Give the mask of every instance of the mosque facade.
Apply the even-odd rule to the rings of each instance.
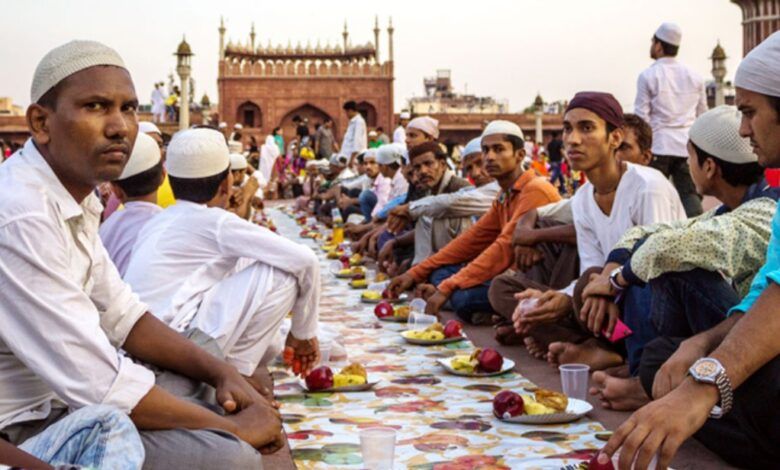
[[[780,30],[780,0],[731,0],[741,8],[743,19],[742,23],[743,27],[743,54],[746,55],[757,45],[774,32]]]

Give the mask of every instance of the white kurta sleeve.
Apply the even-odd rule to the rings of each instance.
[[[475,216],[481,216],[489,210],[498,193],[498,186],[491,184],[478,188],[467,187],[455,192],[426,197],[410,203],[410,214],[415,220],[422,216],[428,216],[434,218],[457,218]]]
[[[634,113],[648,123],[650,122],[651,102],[651,98],[652,98],[648,84],[644,73],[639,75],[637,82],[637,92],[634,105]]]
[[[352,150],[354,152],[362,152],[368,148],[367,131],[366,124],[363,119],[356,120],[355,130],[353,138],[354,146]]]
[[[319,261],[310,248],[291,241],[264,228],[250,223],[228,212],[220,221],[217,231],[217,241],[223,255],[239,258],[252,259],[276,268],[293,276],[298,284],[298,296],[293,307],[292,326],[291,332],[297,339],[309,339],[317,335],[318,313],[321,286]]]
[[[68,246],[60,227],[55,227],[47,215],[28,214],[24,218],[14,220],[0,228],[0,335],[16,357],[45,382],[70,406],[76,408],[97,404],[112,405],[128,414],[155,384],[154,373],[122,355],[111,344],[109,337],[116,341],[123,339],[137,319],[141,304],[128,299],[133,296],[126,285],[114,283],[114,279],[98,279],[108,271],[101,260],[93,268],[92,278],[96,281],[93,290],[99,298],[115,294],[114,307],[103,304],[97,307],[69,271]],[[128,319],[117,317],[127,313]],[[99,256],[106,256],[104,248]]]

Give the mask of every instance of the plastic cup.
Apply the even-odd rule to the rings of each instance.
[[[535,298],[525,299],[520,301],[519,305],[519,309],[521,316],[524,316],[531,311],[537,308],[539,301]]]
[[[320,356],[320,360],[319,365],[327,365],[329,364],[332,347],[332,341],[320,341],[319,344]]]
[[[407,323],[409,330],[423,330],[432,325],[438,321],[437,317],[432,315],[427,315],[423,313],[412,311],[409,316]]]
[[[363,468],[370,470],[391,470],[393,467],[396,437],[396,432],[394,429],[385,427],[376,427],[362,430],[359,434],[360,440],[361,452],[363,460]]]
[[[590,366],[583,364],[565,364],[558,367],[561,377],[562,389],[563,393],[569,397],[582,400],[586,400],[588,391],[589,375]]]
[[[416,298],[411,301],[409,305],[412,312],[420,313],[424,313],[427,306],[427,303],[424,299],[420,298]]]

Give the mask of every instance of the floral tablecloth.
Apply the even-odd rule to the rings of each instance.
[[[492,397],[501,389],[520,390],[534,385],[516,372],[497,377],[477,379],[448,375],[435,361],[475,347],[468,341],[435,347],[414,346],[405,342],[399,335],[406,325],[376,321],[372,305],[360,303],[360,291],[351,289],[345,280],[334,278],[327,269],[329,262],[313,240],[298,238],[300,228],[291,217],[279,210],[273,209],[267,212],[281,235],[312,247],[321,260],[323,281],[320,321],[337,327],[341,332],[351,362],[359,362],[366,367],[370,380],[382,379],[373,390],[359,393],[304,393],[298,380],[282,369],[275,370],[276,392],[280,397],[285,427],[296,464],[301,469],[337,468],[362,469],[359,442],[359,429],[378,425],[394,427],[398,433],[394,468],[429,469],[550,469],[574,468],[604,444],[595,437],[606,429],[599,423],[586,418],[571,424],[534,426],[501,422],[492,416]],[[347,363],[331,365],[336,370]]]

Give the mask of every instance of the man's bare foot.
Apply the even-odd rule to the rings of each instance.
[[[547,356],[547,349],[535,339],[531,336],[526,336],[524,339],[524,343],[527,350],[529,354],[533,357],[537,359],[544,360]]]
[[[521,335],[517,334],[515,330],[513,325],[502,325],[495,328],[495,337],[496,341],[503,345],[519,345],[523,344],[523,339]]]
[[[576,344],[565,342],[554,342],[549,345],[547,357],[549,363],[555,367],[562,364],[573,363],[588,364],[593,371],[602,370],[623,364],[623,358],[616,352],[607,350],[600,346],[596,340],[588,340],[580,344]]]
[[[603,371],[598,371],[593,373],[592,377],[593,385],[590,389],[590,394],[596,396],[600,401],[603,408],[621,411],[631,411],[636,410],[650,402],[650,398],[646,394],[638,377],[624,378],[612,376]]]

